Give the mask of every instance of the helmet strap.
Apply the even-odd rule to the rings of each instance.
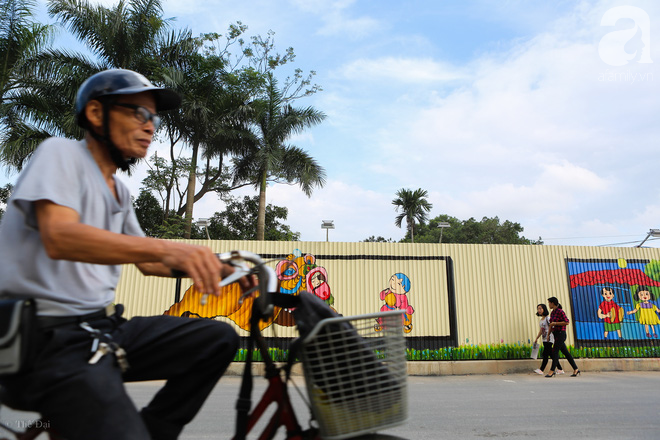
[[[105,145],[109,152],[111,158],[117,167],[124,171],[128,171],[131,165],[136,163],[136,158],[132,158],[126,159],[121,152],[112,141],[110,135],[109,112],[110,109],[114,103],[114,100],[101,100],[103,108],[103,135],[97,133],[92,129],[88,130],[92,137]]]

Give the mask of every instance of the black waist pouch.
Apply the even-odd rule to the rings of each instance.
[[[2,299],[0,303],[0,377],[24,372],[28,367],[32,348],[36,339],[36,307],[33,299]]]

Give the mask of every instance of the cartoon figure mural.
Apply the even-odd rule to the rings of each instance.
[[[575,334],[578,342],[610,340],[644,341],[659,339],[654,327],[660,324],[659,309],[653,302],[660,292],[660,260],[576,260],[566,259],[567,265]]]
[[[616,331],[620,340],[622,338],[621,327],[621,323],[623,319],[623,314],[624,310],[618,304],[613,301],[614,295],[615,297],[614,289],[610,287],[603,287],[601,290],[601,294],[604,299],[599,306],[597,312],[598,317],[604,320],[604,339],[607,339],[609,332]]]
[[[413,307],[409,305],[407,295],[411,287],[410,279],[404,273],[396,273],[390,277],[389,284],[389,288],[385,289],[380,292],[380,300],[386,301],[379,311],[404,310],[404,333],[410,333],[413,327],[412,322],[412,315],[414,311]],[[374,327],[376,331],[382,330],[382,319],[378,318]]]
[[[315,267],[308,272],[306,279],[307,291],[314,294],[324,301],[331,307],[334,303],[334,298],[332,297],[330,287],[327,281],[328,277],[325,267]]]
[[[169,315],[213,319],[217,317],[227,317],[244,330],[248,330],[253,301],[251,297],[241,298],[240,290],[235,284],[223,288],[223,293],[218,297],[210,297],[205,305],[201,303],[202,294],[192,286],[187,289],[181,301],[172,305],[164,314]],[[328,282],[328,275],[326,269],[316,265],[316,256],[309,254],[304,254],[297,249],[292,253],[277,263],[275,270],[280,282],[280,293],[296,295],[302,291],[309,290],[331,305],[335,303]],[[295,324],[291,311],[276,306],[273,317],[270,321],[259,324],[262,330],[274,323],[287,327],[294,326]]]
[[[651,303],[650,300],[655,300],[655,296],[647,286],[639,286],[635,295],[636,303],[635,308],[627,313],[628,315],[637,314],[637,321],[644,326],[647,339],[648,338],[658,338],[657,334],[655,330],[655,325],[660,325],[660,320],[657,314],[660,311],[656,305]],[[649,327],[653,335],[649,331]]]

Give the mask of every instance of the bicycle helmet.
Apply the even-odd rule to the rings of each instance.
[[[116,165],[124,171],[128,170],[130,164],[136,162],[134,158],[125,159],[110,138],[109,120],[108,116],[113,96],[137,94],[148,91],[153,93],[156,103],[156,112],[165,111],[177,108],[181,102],[181,96],[172,90],[155,86],[144,76],[134,71],[123,69],[112,69],[93,74],[80,87],[78,91],[75,104],[76,118],[78,125],[88,130],[87,121],[84,112],[86,106],[89,101],[106,97],[110,98],[100,100],[103,105],[104,114],[103,131],[102,135],[92,130],[88,131],[94,138],[106,144]]]

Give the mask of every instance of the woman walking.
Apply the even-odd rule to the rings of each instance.
[[[534,342],[535,345],[542,336],[543,346],[543,358],[542,363],[539,369],[534,370],[534,372],[540,375],[544,375],[544,370],[547,365],[549,357],[551,359],[554,340],[554,336],[550,331],[550,325],[548,309],[545,304],[538,304],[537,309],[537,316],[541,317],[539,324],[540,328],[539,332]],[[557,374],[564,374],[564,373],[559,364],[558,365]]]
[[[566,338],[566,327],[569,323],[569,319],[564,312],[556,297],[550,297],[548,300],[548,306],[552,311],[550,317],[550,329],[552,332],[554,337],[553,356],[553,361],[550,372],[544,377],[551,377],[555,376],[555,371],[559,366],[559,352],[562,352],[574,371],[571,377],[575,377],[579,375],[580,371],[565,344]]]

